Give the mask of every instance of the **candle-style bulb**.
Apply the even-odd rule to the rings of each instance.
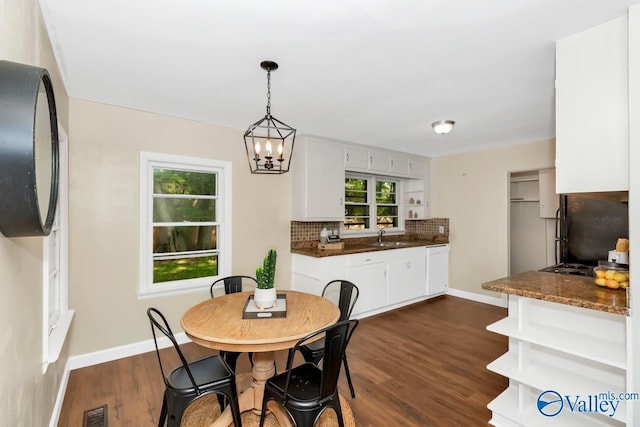
[[[270,156],[272,152],[272,144],[270,140],[267,140],[265,145],[266,153],[267,156]]]
[[[259,142],[256,142],[254,146],[254,150],[257,156],[258,154],[259,156],[261,149],[261,147]]]

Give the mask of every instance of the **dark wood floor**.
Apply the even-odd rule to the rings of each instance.
[[[448,296],[444,296],[362,320],[350,344],[348,358],[357,397],[351,400],[345,378],[341,378],[340,391],[349,400],[358,427],[415,426],[486,426],[491,414],[486,405],[508,386],[507,379],[486,370],[486,365],[507,350],[507,338],[486,331],[485,326],[508,315],[505,309]],[[155,353],[152,352],[72,371],[69,380],[58,426],[82,427],[84,410],[108,404],[109,427],[140,427],[157,425],[163,387]],[[213,352],[188,343],[184,347],[190,361],[209,355]],[[241,355],[236,372],[250,372],[247,357]],[[283,370],[286,354],[280,351],[276,359],[278,372]]]

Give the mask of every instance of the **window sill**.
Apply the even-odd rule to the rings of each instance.
[[[46,359],[43,363],[43,373],[45,373],[48,367],[48,365],[57,361],[59,357],[67,337],[75,311],[73,310],[67,310],[61,313],[55,326],[51,332],[48,339],[48,350]]]
[[[192,285],[187,285],[183,284],[179,286],[171,287],[166,287],[158,289],[139,289],[138,294],[138,300],[176,295],[180,295],[203,291],[204,290],[208,291],[211,284],[216,280],[212,278],[209,282]]]

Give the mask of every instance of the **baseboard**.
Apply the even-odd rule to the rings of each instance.
[[[153,339],[143,341],[93,352],[70,357],[67,362],[67,369],[72,370],[77,369],[127,357],[156,350]],[[190,341],[184,332],[175,334],[176,341],[181,345]],[[165,337],[158,338],[158,344],[160,348],[170,347],[171,341]]]
[[[506,308],[508,305],[507,295],[502,293],[501,297],[492,297],[485,295],[472,292],[464,291],[450,288],[447,292],[448,295],[454,296],[483,303]]]
[[[63,403],[70,372],[68,359],[62,374],[62,376],[60,384],[52,412],[50,420],[49,427],[57,427]]]

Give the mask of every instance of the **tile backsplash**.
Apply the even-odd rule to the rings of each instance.
[[[328,230],[340,230],[341,222],[337,221],[333,222],[307,222],[291,221],[290,234],[291,242],[314,241],[319,239],[319,234],[323,226],[326,225]],[[413,234],[449,236],[449,218],[431,218],[429,219],[405,221],[405,235]],[[439,226],[444,227],[444,233],[439,233]]]

